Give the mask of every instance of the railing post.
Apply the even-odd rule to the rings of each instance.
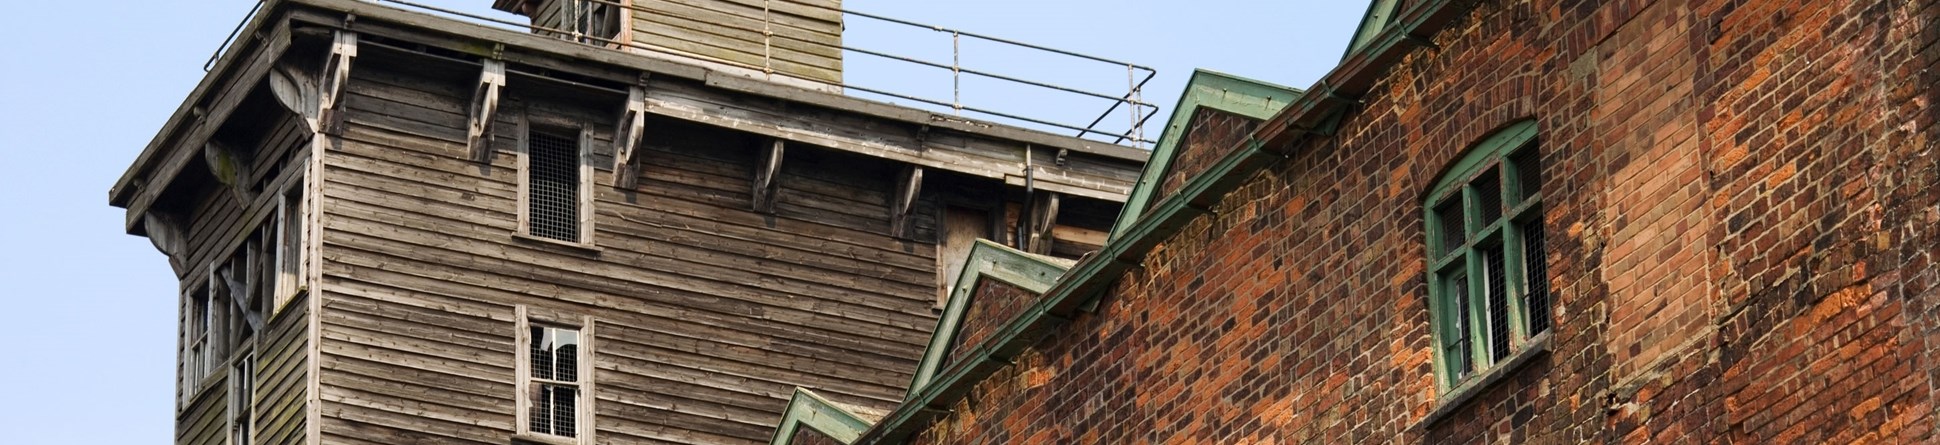
[[[963,108],[961,100],[961,81],[960,42],[961,32],[957,31],[952,31],[952,50],[953,54],[952,65],[953,89],[953,108],[956,115],[961,115]]]

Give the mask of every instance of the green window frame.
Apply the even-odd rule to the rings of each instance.
[[[1435,367],[1442,394],[1450,394],[1521,352],[1531,338],[1550,329],[1550,297],[1546,272],[1538,134],[1535,121],[1521,121],[1490,134],[1442,174],[1424,200],[1428,259],[1431,329],[1435,338]]]

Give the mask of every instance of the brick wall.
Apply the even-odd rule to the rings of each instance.
[[[938,369],[947,369],[960,359],[962,355],[973,350],[1039,298],[1039,294],[999,280],[984,278],[977,284],[970,302],[965,309],[958,333],[952,344],[948,358]]]
[[[1160,181],[1161,187],[1150,202],[1154,204],[1175,193],[1191,178],[1200,175],[1236,147],[1260,124],[1258,120],[1211,108],[1201,108],[1190,116],[1190,122],[1182,134],[1182,141],[1175,146],[1176,153],[1174,159]]]
[[[1935,388],[1940,386],[1940,278],[1932,261],[1940,249],[1940,160],[1934,86],[1940,83],[1940,8],[1929,1],[1800,2],[1777,0],[1543,2],[1485,0],[1387,73],[1332,137],[1304,141],[1300,154],[1265,171],[1167,241],[1105,296],[1097,312],[1070,322],[971,391],[948,415],[917,436],[916,443],[1544,443],[1932,441]],[[1551,348],[1430,426],[1422,421],[1437,405],[1427,307],[1421,196],[1465,147],[1504,125],[1528,117],[1540,122],[1549,277],[1555,305]]]

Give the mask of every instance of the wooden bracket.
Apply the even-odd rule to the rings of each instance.
[[[891,235],[898,238],[910,238],[912,234],[911,217],[922,186],[924,172],[922,167],[914,165],[907,165],[900,177],[892,198],[891,207]]]
[[[763,213],[773,213],[778,199],[780,185],[778,180],[779,172],[784,156],[785,141],[781,139],[774,139],[770,147],[761,153],[761,158],[756,167],[755,178],[753,184],[753,207],[755,211]]]
[[[615,154],[612,169],[615,173],[614,186],[623,189],[631,189],[637,186],[639,170],[635,154],[643,136],[647,108],[644,86],[629,87],[628,99],[615,126]]]
[[[489,139],[493,137],[492,126],[499,103],[500,93],[506,83],[505,62],[498,59],[487,59],[482,61],[481,75],[476,85],[470,109],[467,133],[467,144],[473,158],[477,162],[490,163],[493,155]]]
[[[319,90],[317,120],[311,124],[314,131],[335,135],[341,132],[342,117],[339,110],[344,98],[344,87],[348,80],[351,63],[357,54],[358,34],[348,31],[338,30],[333,33],[333,41],[322,72],[323,77]]]
[[[252,162],[248,155],[211,139],[203,147],[202,154],[206,166],[219,183],[230,189],[236,199],[244,203],[253,202],[254,198],[244,172]]]
[[[1028,238],[1025,244],[1027,252],[1038,254],[1048,254],[1051,250],[1053,238],[1053,229],[1055,228],[1061,199],[1061,195],[1054,192],[1045,192],[1034,201],[1031,211],[1028,234]]]

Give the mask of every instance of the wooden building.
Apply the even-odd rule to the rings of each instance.
[[[798,386],[851,409],[886,411],[903,400],[960,262],[982,237],[1048,257],[1076,258],[1100,246],[1144,163],[1144,150],[867,101],[832,92],[840,74],[840,14],[836,0],[767,1],[771,56],[749,64],[746,40],[693,34],[698,28],[747,37],[749,1],[496,2],[534,17],[533,32],[519,32],[353,0],[280,0],[267,3],[110,191],[111,204],[127,209],[126,231],[150,238],[180,278],[181,328],[177,444],[582,444],[755,443],[769,440]],[[567,7],[573,32],[544,25]]]

